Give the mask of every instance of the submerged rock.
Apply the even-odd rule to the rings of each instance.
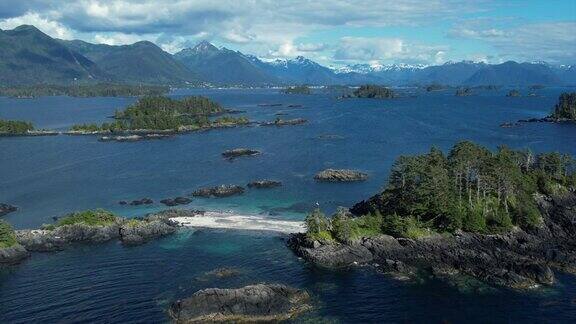
[[[279,181],[269,180],[258,180],[249,183],[246,185],[250,188],[255,188],[259,189],[264,188],[271,188],[280,186],[283,184]]]
[[[312,309],[309,303],[310,297],[307,292],[279,284],[258,284],[235,289],[227,289],[211,288],[198,291],[189,298],[174,302],[169,309],[169,314],[176,323],[233,322],[275,322],[290,319],[305,311]]]
[[[8,204],[4,203],[0,203],[0,216],[3,216],[9,213],[17,211],[18,208],[15,206]]]
[[[130,205],[135,206],[151,204],[153,204],[153,200],[149,198],[142,198],[142,199],[130,201]],[[122,202],[119,203],[122,204]]]
[[[220,198],[223,197],[227,197],[244,193],[245,189],[243,187],[236,185],[220,185],[220,186],[208,188],[203,188],[195,191],[191,194],[194,196],[207,198],[212,197],[216,197]]]
[[[537,198],[545,223],[539,228],[528,232],[517,228],[506,234],[488,235],[460,232],[450,235],[436,235],[416,239],[398,238],[386,235],[370,238],[366,238],[347,244],[321,244],[309,241],[304,234],[293,234],[287,243],[299,256],[319,266],[331,268],[345,267],[357,264],[374,264],[384,272],[399,273],[410,276],[418,269],[426,270],[436,277],[445,278],[460,274],[473,277],[490,284],[522,289],[552,284],[554,280],[553,268],[576,274],[576,254],[574,250],[576,243],[576,195],[570,194],[566,196],[552,198],[541,197]],[[356,205],[355,210],[363,210]]]
[[[184,197],[177,197],[173,199],[169,198],[161,200],[160,203],[165,204],[163,205],[170,206],[185,205],[189,204],[192,200],[190,198]]]
[[[228,150],[222,153],[222,156],[225,158],[232,160],[232,159],[244,156],[252,156],[259,155],[261,152],[257,150],[250,149],[244,148],[235,148],[237,149]]]
[[[338,169],[327,169],[322,171],[315,175],[314,179],[319,181],[338,182],[364,181],[368,179],[368,175],[359,171],[354,170]]]

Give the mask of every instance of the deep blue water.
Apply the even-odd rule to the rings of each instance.
[[[398,155],[426,152],[433,144],[446,150],[459,140],[471,140],[495,148],[503,143],[515,148],[529,148],[536,152],[554,150],[576,155],[576,126],[541,123],[512,128],[498,127],[503,122],[547,115],[563,89],[549,88],[540,91],[541,97],[505,98],[506,91],[486,91],[472,97],[455,97],[452,92],[439,92],[389,100],[352,99],[339,101],[328,95],[283,95],[274,90],[179,90],[172,95],[203,94],[230,108],[244,110],[251,120],[273,120],[278,112],[288,113],[281,118],[303,117],[309,120],[308,125],[279,128],[271,127],[251,127],[210,131],[179,136],[170,139],[129,143],[101,143],[94,137],[76,137],[0,138],[0,201],[17,205],[21,210],[3,217],[17,228],[33,228],[51,222],[51,218],[74,210],[102,207],[126,216],[140,215],[162,208],[159,204],[146,207],[121,207],[116,201],[150,197],[155,200],[188,194],[199,187],[229,183],[242,185],[254,179],[267,178],[282,180],[283,187],[271,190],[249,191],[243,196],[224,199],[194,199],[190,207],[233,210],[279,218],[300,219],[317,201],[327,213],[339,206],[348,206],[377,192],[385,183],[389,168]],[[0,271],[0,323],[46,322],[167,322],[164,311],[169,302],[207,287],[234,287],[257,282],[280,282],[308,289],[319,307],[307,319],[350,323],[369,322],[570,322],[576,320],[576,278],[559,273],[559,283],[553,287],[529,293],[496,290],[468,282],[455,286],[433,280],[416,283],[399,282],[368,269],[338,272],[315,269],[295,257],[285,246],[282,237],[263,233],[206,230],[200,231],[184,230],[177,235],[137,247],[128,248],[115,243],[87,247],[83,246],[52,254],[36,254],[23,264]],[[0,118],[31,120],[37,127],[63,129],[80,122],[100,122],[136,99],[132,98],[87,98],[45,97],[23,100],[0,98]],[[328,167],[361,169],[369,173],[371,179],[364,183],[342,184],[318,184],[312,178],[315,173]],[[221,152],[236,147],[256,148],[264,152],[261,156],[228,162],[220,157]],[[237,277],[219,280],[202,274],[221,266],[238,268],[242,273]],[[283,107],[258,107],[262,103],[284,103]],[[320,135],[339,135],[338,139],[321,139]],[[302,104],[303,108],[287,108],[286,104]]]

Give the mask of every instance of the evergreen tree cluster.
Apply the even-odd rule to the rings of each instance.
[[[8,222],[0,221],[0,248],[7,248],[17,244],[17,243],[14,231]]]
[[[303,94],[308,95],[312,93],[311,89],[308,86],[302,85],[298,86],[293,86],[283,89],[282,93],[287,94]]]
[[[30,131],[34,130],[32,123],[23,121],[3,120],[0,120],[0,134],[24,134]]]
[[[166,86],[140,85],[101,83],[95,84],[60,85],[46,84],[41,84],[21,86],[0,87],[0,96],[14,97],[19,98],[27,98],[43,96],[61,96],[84,97],[109,97],[132,96],[155,96],[162,95],[169,92],[170,88]]]
[[[209,116],[224,112],[224,110],[219,104],[201,96],[193,96],[178,100],[163,96],[158,96],[154,97],[145,97],[140,99],[133,105],[128,107],[123,111],[117,111],[115,114],[115,121],[112,123],[104,123],[99,126],[95,124],[74,125],[71,130],[80,131],[109,131],[113,132],[117,131],[140,130],[178,130],[181,126],[204,127],[210,125]]]
[[[394,91],[386,87],[375,85],[363,85],[356,89],[353,93],[352,97],[363,98],[378,98],[376,99],[393,98],[394,96]]]
[[[311,238],[327,238],[344,241],[376,233],[415,238],[434,232],[453,232],[457,230],[488,234],[505,232],[516,226],[529,230],[541,225],[542,217],[534,198],[534,194],[560,195],[574,189],[576,183],[575,164],[571,157],[557,153],[534,154],[528,150],[512,150],[504,146],[500,147],[494,152],[466,140],[455,145],[447,155],[433,147],[428,154],[412,156],[401,156],[393,165],[387,187],[379,194],[352,207],[352,213],[363,216],[355,217],[339,212],[332,219],[322,218],[318,211],[309,215],[306,221]]]

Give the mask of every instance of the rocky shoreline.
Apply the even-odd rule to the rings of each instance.
[[[13,246],[6,248],[0,248],[0,264],[16,264],[30,256],[30,252],[47,252],[60,251],[76,244],[94,244],[117,240],[126,245],[135,245],[142,244],[155,239],[175,233],[179,226],[176,222],[171,221],[172,213],[166,211],[148,215],[142,218],[126,219],[118,217],[112,223],[104,225],[90,225],[83,223],[65,225],[28,230],[18,230],[14,231],[17,243]]]
[[[167,312],[174,322],[179,323],[234,322],[277,322],[290,319],[312,308],[309,302],[311,296],[305,291],[279,284],[256,284],[234,289],[228,289],[210,288],[198,291],[188,298],[174,302]]]
[[[362,239],[347,244],[325,243],[310,240],[303,234],[293,234],[287,244],[297,255],[318,266],[330,268],[348,267],[359,264],[370,264],[383,272],[406,277],[414,277],[418,271],[424,271],[436,277],[446,279],[458,275],[463,275],[473,277],[489,284],[520,289],[534,288],[543,285],[552,285],[555,281],[554,270],[562,271],[576,274],[576,207],[576,195],[571,193],[561,197],[540,196],[536,198],[545,222],[538,228],[531,231],[526,231],[516,228],[506,234],[488,235],[459,232],[449,235],[435,235],[418,239],[398,238],[386,235]]]

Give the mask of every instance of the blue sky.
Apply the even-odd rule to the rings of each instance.
[[[449,61],[471,60],[497,63],[509,60],[524,61],[542,60],[554,64],[576,64],[576,0],[528,1],[399,0],[393,1],[371,0],[358,1],[344,0],[320,1],[298,0],[287,1],[265,0],[210,1],[158,0],[55,0],[51,1],[35,0],[21,1],[3,0],[0,4],[0,29],[10,29],[22,24],[32,24],[54,37],[69,39],[81,39],[91,42],[113,44],[127,44],[142,40],[150,40],[172,53],[203,40],[268,59],[289,58],[302,55],[328,65],[339,65],[361,63],[380,64],[403,63],[440,64]]]

